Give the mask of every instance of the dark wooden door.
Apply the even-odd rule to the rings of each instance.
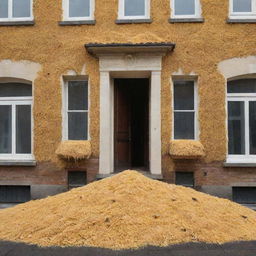
[[[121,80],[117,79],[115,81],[114,98],[115,96],[114,103],[115,101],[114,108],[114,123],[115,127],[114,140],[115,170],[118,171],[124,170],[131,167],[131,121],[130,123],[131,116],[130,103],[131,105],[130,98],[130,87],[125,85],[125,80]]]
[[[114,88],[114,147],[115,171],[118,172],[127,169],[131,169],[135,168],[139,170],[148,170],[149,162],[148,164],[149,154],[149,79],[116,79]]]

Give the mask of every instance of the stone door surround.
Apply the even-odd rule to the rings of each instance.
[[[162,172],[161,161],[161,83],[162,57],[169,51],[173,50],[174,45],[170,43],[159,44],[141,44],[129,45],[125,44],[115,45],[99,45],[91,44],[85,46],[88,52],[99,57],[100,85],[100,155],[99,174],[102,176],[107,176],[114,172],[114,91],[114,78],[150,78],[149,117],[149,166],[151,175],[157,176],[161,176]]]

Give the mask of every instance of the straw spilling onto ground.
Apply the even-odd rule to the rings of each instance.
[[[0,211],[0,240],[23,242],[43,246],[82,246],[118,249],[138,248],[149,245],[166,246],[173,244],[189,242],[198,242],[221,243],[243,240],[256,240],[256,212],[229,201],[210,196],[182,186],[171,185],[158,181],[152,180],[134,171],[126,171],[117,175],[59,195],[40,200],[30,202],[8,209]]]

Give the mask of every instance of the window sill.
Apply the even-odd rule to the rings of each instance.
[[[0,21],[0,26],[31,26],[35,25],[35,21],[33,20],[29,21]]]
[[[237,18],[228,18],[227,21],[228,24],[245,24],[252,23],[256,23],[256,18],[241,19]]]
[[[238,168],[245,167],[254,168],[256,167],[256,163],[251,163],[247,162],[249,163],[237,162],[224,162],[223,165],[225,167],[231,167]]]
[[[114,22],[117,24],[132,24],[147,23],[152,23],[152,19],[119,19]]]
[[[36,166],[36,161],[34,160],[0,160],[0,166]]]
[[[61,26],[66,26],[81,25],[95,25],[96,23],[96,21],[94,20],[85,20],[81,21],[60,21],[58,24]]]
[[[204,18],[170,18],[169,21],[169,23],[204,23]]]

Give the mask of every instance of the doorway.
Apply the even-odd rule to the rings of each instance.
[[[149,79],[115,79],[114,82],[114,164],[115,172],[119,172],[128,169],[135,169],[141,171],[149,171]]]

